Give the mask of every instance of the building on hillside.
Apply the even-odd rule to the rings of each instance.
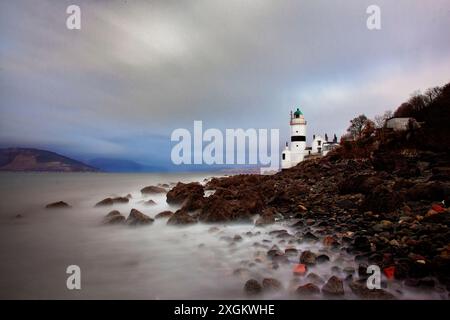
[[[414,118],[408,117],[392,117],[394,118],[387,119],[385,125],[386,128],[391,129],[395,131],[404,131],[410,129],[415,129],[421,126],[419,124]]]

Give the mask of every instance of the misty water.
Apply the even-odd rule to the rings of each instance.
[[[291,257],[289,264],[280,264],[278,269],[274,269],[265,252],[276,243],[283,250],[288,247],[294,247],[300,251],[309,249],[315,252],[324,252],[330,256],[331,262],[310,269],[326,280],[333,274],[345,277],[344,271],[332,271],[333,266],[358,269],[353,257],[342,252],[333,252],[318,243],[303,243],[290,245],[284,240],[268,234],[272,230],[284,229],[291,231],[288,226],[291,222],[282,222],[263,228],[256,227],[251,224],[198,224],[186,227],[166,226],[167,219],[157,219],[152,225],[136,227],[125,225],[102,225],[102,219],[110,210],[117,209],[126,217],[133,207],[152,217],[161,211],[178,209],[165,203],[165,194],[142,196],[139,189],[146,186],[181,181],[203,181],[212,174],[117,174],[95,173],[1,173],[0,185],[0,298],[5,299],[227,299],[244,299],[243,286],[248,279],[276,278],[282,282],[284,291],[262,294],[263,299],[285,299],[298,298],[292,293],[297,286],[307,283],[306,277],[297,277],[292,274],[293,265],[298,262],[298,255]],[[401,299],[437,299],[447,297],[445,290],[421,291],[405,288],[399,283],[390,283],[388,290]],[[81,269],[81,290],[68,290],[66,286],[66,268],[70,265],[78,265]],[[93,206],[99,201],[109,196],[124,196],[131,193],[130,203],[98,208]],[[46,204],[61,200],[69,203],[73,208],[48,210],[44,208]],[[142,201],[153,199],[158,204],[147,207]],[[350,289],[346,287],[346,298],[353,299]],[[230,241],[235,235],[243,236],[241,241]]]

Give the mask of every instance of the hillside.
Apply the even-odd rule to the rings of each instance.
[[[0,149],[0,171],[35,171],[58,172],[92,172],[99,170],[83,163],[50,151],[27,148],[6,148],[4,149]]]

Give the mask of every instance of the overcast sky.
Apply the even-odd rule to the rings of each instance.
[[[362,113],[371,117],[389,109],[394,109],[413,92],[450,81],[450,0],[370,0],[283,0],[233,0],[151,1],[15,0],[0,2],[0,146],[21,146],[45,148],[83,159],[99,157],[125,158],[148,164],[160,163],[170,159],[170,134],[174,128],[192,128],[194,120],[203,120],[204,127],[231,128],[279,128],[282,145],[288,134],[289,110],[300,107],[308,122],[308,134],[343,134],[351,118]],[[81,8],[81,30],[67,30],[66,25],[66,7],[77,3]],[[366,28],[367,6],[377,4],[381,9],[381,30],[371,31]]]

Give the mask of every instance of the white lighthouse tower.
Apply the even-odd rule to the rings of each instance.
[[[286,169],[294,166],[303,161],[306,153],[306,128],[307,124],[302,113],[298,107],[297,109],[293,114],[291,110],[290,126],[291,138],[290,144],[286,143],[286,149],[282,153],[282,159],[281,163],[282,169]]]

